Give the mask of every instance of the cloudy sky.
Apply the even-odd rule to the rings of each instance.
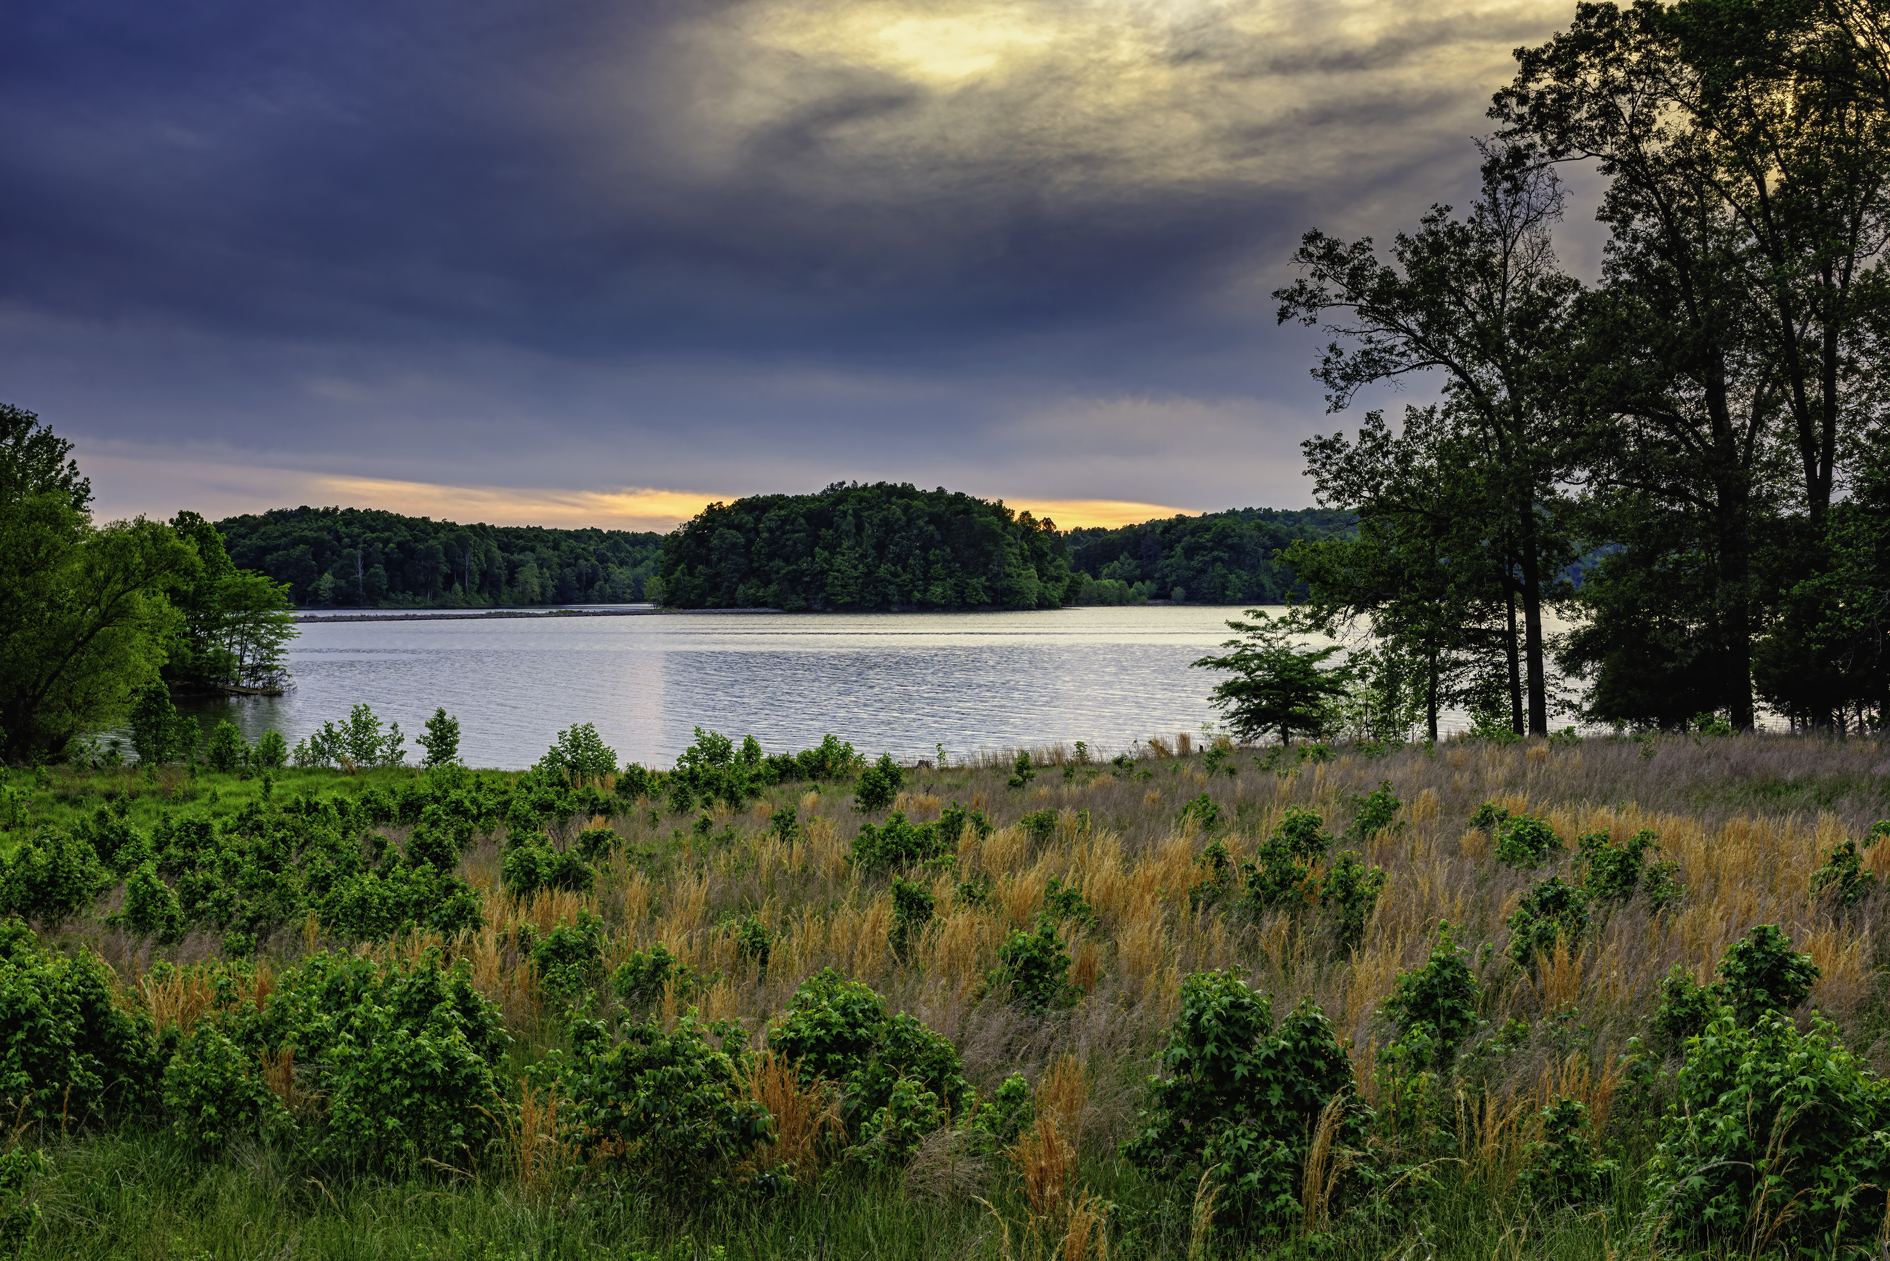
[[[1434,201],[1465,201],[1488,95],[1508,77],[1511,50],[1565,24],[1571,0],[966,0],[336,0],[62,1],[11,6],[0,57],[0,393],[76,441],[105,513],[238,512],[307,502],[378,506],[456,519],[665,528],[712,498],[889,478],[1047,507],[1065,525],[1249,505],[1305,505],[1297,442],[1325,427],[1310,331],[1275,328],[1268,295],[1305,228],[1388,237]]]

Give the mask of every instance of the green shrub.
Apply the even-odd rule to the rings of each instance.
[[[1546,820],[1528,815],[1506,819],[1500,826],[1495,853],[1497,861],[1521,869],[1534,869],[1548,857],[1563,850],[1563,843]]]
[[[1324,829],[1324,818],[1316,812],[1294,807],[1288,811],[1270,837],[1257,848],[1255,862],[1241,864],[1246,887],[1242,896],[1242,908],[1254,917],[1274,909],[1297,909],[1313,905],[1319,894],[1319,885],[1312,873],[1312,865],[1329,851],[1336,839]]]
[[[1023,814],[1018,821],[1018,826],[1034,843],[1043,844],[1051,840],[1055,833],[1058,820],[1058,812],[1054,809],[1044,809]]]
[[[1044,895],[1044,915],[1055,923],[1069,926],[1079,931],[1093,931],[1099,924],[1098,916],[1077,887],[1065,887],[1060,877],[1053,876],[1048,879]]]
[[[1351,797],[1350,804],[1354,813],[1353,821],[1347,831],[1347,837],[1362,845],[1380,832],[1401,827],[1396,817],[1404,805],[1395,794],[1389,781],[1381,781],[1380,786],[1367,795]]]
[[[894,762],[889,753],[883,753],[876,763],[861,774],[855,794],[854,808],[863,812],[885,810],[892,806],[904,781],[904,771]]]
[[[986,910],[990,908],[994,882],[989,872],[980,870],[965,880],[958,882],[955,888],[954,895],[957,901],[978,910]]]
[[[247,763],[249,754],[249,747],[239,728],[227,720],[220,720],[213,730],[205,749],[205,761],[213,770],[229,774]]]
[[[588,893],[595,883],[595,870],[575,852],[557,850],[541,837],[533,842],[513,849],[504,856],[501,865],[502,886],[516,898],[525,899],[542,890],[555,889],[569,892]]]
[[[1485,802],[1473,813],[1469,821],[1469,826],[1483,831],[1487,834],[1494,835],[1496,830],[1511,817],[1507,808],[1498,806],[1491,802]]]
[[[1319,899],[1321,906],[1332,914],[1336,932],[1342,948],[1353,949],[1361,942],[1388,877],[1382,868],[1365,866],[1354,851],[1342,851],[1332,862],[1320,887]]]
[[[0,922],[0,1095],[19,1122],[76,1126],[98,1121],[113,1122],[145,1113],[155,1101],[157,1082],[162,1066],[149,1017],[126,1014],[113,1000],[115,985],[105,964],[90,952],[69,957],[42,949],[31,931],[16,918]]]
[[[272,728],[261,733],[251,751],[252,762],[258,769],[271,770],[280,769],[289,763],[290,751],[287,741],[280,731]]]
[[[891,890],[893,903],[893,926],[889,933],[889,945],[895,958],[903,962],[909,961],[911,946],[934,917],[936,900],[926,886],[895,877]]]
[[[559,732],[554,743],[535,765],[533,769],[549,780],[566,782],[572,785],[591,785],[602,786],[605,780],[616,773],[616,753],[605,745],[593,724],[585,723]]]
[[[949,1123],[951,1114],[934,1092],[924,1089],[922,1083],[901,1076],[893,1084],[886,1104],[864,1119],[860,1128],[860,1142],[848,1151],[849,1158],[869,1169],[881,1170],[902,1168],[918,1150],[926,1136]]]
[[[1542,1136],[1525,1151],[1525,1167],[1519,1179],[1525,1191],[1540,1202],[1581,1204],[1600,1197],[1607,1179],[1618,1169],[1616,1163],[1598,1158],[1587,1110],[1579,1100],[1559,1097],[1541,1112]]]
[[[1139,1114],[1139,1133],[1122,1150],[1132,1164],[1159,1180],[1176,1180],[1203,1169],[1219,1187],[1216,1215],[1240,1223],[1293,1220],[1300,1214],[1300,1178],[1315,1124],[1326,1105],[1352,1088],[1352,1066],[1331,1025],[1317,1006],[1306,1000],[1275,1030],[1268,998],[1249,989],[1233,971],[1190,974],[1182,983],[1180,1012],[1159,1062],[1165,1075],[1150,1079],[1150,1106]],[[1354,1172],[1337,1199],[1345,1203],[1369,1171],[1363,1155],[1371,1113],[1358,1104],[1346,1104],[1335,1144]]]
[[[1457,943],[1453,927],[1447,922],[1440,924],[1438,939],[1425,965],[1401,972],[1383,1008],[1400,1042],[1426,1047],[1425,1054],[1414,1057],[1418,1068],[1445,1068],[1451,1063],[1460,1047],[1483,1023],[1477,1012],[1482,992],[1463,948]]]
[[[163,1103],[174,1130],[200,1160],[221,1155],[234,1139],[282,1134],[292,1125],[282,1102],[263,1082],[259,1058],[237,1046],[215,1019],[200,1019],[165,1068],[162,1079]]]
[[[1752,1026],[1767,1012],[1788,1013],[1804,1001],[1821,974],[1808,955],[1792,951],[1790,938],[1775,925],[1763,924],[1753,927],[1745,937],[1729,946],[1719,965],[1724,1001],[1731,1005],[1741,1026]]]
[[[1185,803],[1178,814],[1177,823],[1185,825],[1188,820],[1192,819],[1203,834],[1211,833],[1217,825],[1220,817],[1220,808],[1204,791],[1195,798]]]
[[[774,937],[758,917],[751,915],[741,920],[727,920],[721,927],[734,938],[736,957],[742,961],[754,961],[762,972],[766,972],[771,954]]]
[[[43,1151],[16,1145],[0,1153],[0,1251],[9,1256],[17,1256],[23,1250],[43,1215],[34,1193],[36,1182],[53,1171],[53,1162]]]
[[[607,859],[618,840],[616,833],[608,827],[586,829],[580,833],[574,844],[574,849],[581,858],[588,863],[595,864]]]
[[[1873,1251],[1885,1216],[1884,1186],[1890,1186],[1890,1086],[1841,1045],[1831,1024],[1816,1018],[1811,1034],[1802,1034],[1782,1011],[1765,1011],[1749,1026],[1727,1008],[1714,1017],[1691,1044],[1675,1080],[1676,1105],[1669,1109],[1647,1174],[1650,1229],[1676,1242],[1750,1253],[1781,1251],[1797,1255],[1861,1255]]]
[[[1652,1026],[1659,1042],[1669,1051],[1678,1049],[1690,1038],[1701,1032],[1716,1014],[1719,1004],[1718,986],[1697,984],[1683,964],[1675,963],[1661,983],[1660,998]]]
[[[980,810],[967,810],[954,802],[942,812],[936,826],[939,841],[949,850],[954,849],[967,828],[971,829],[975,838],[981,840],[993,834],[996,829]]]
[[[201,738],[201,730],[195,719],[178,713],[164,683],[152,683],[142,691],[129,716],[132,743],[138,754],[140,765],[151,766],[187,761],[191,758]]]
[[[160,945],[172,945],[184,938],[186,922],[175,892],[158,876],[154,861],[146,860],[126,878],[123,904],[112,922],[118,927],[134,936],[151,940]]]
[[[705,1027],[689,1012],[671,1033],[654,1024],[630,1024],[621,1029],[622,1039],[578,1069],[571,1091],[586,1151],[605,1165],[637,1176],[670,1200],[707,1197],[732,1185],[739,1160],[770,1139],[770,1118],[765,1106],[745,1097],[744,1083],[734,1058],[707,1040],[711,1033],[726,1041],[736,1030],[718,1025]]]
[[[989,1098],[980,1100],[972,1122],[982,1132],[988,1135],[1000,1146],[1009,1146],[1023,1131],[1035,1124],[1034,1097],[1029,1084],[1022,1073],[1014,1071],[993,1090]]]
[[[646,951],[637,951],[620,966],[612,978],[612,988],[624,1005],[633,1011],[644,1011],[662,999],[665,988],[673,984],[679,999],[686,1000],[696,992],[700,983],[693,969],[675,957],[663,943],[657,942]]]
[[[1576,864],[1581,869],[1583,886],[1596,903],[1625,902],[1633,896],[1639,887],[1644,873],[1644,854],[1657,846],[1657,834],[1644,828],[1619,847],[1612,845],[1608,832],[1600,831],[1583,835],[1577,842]]]
[[[901,812],[894,812],[877,828],[869,823],[862,823],[852,845],[848,861],[857,871],[865,873],[906,868],[948,855],[952,849],[941,837],[935,824],[910,824]]]
[[[0,859],[0,914],[37,920],[49,929],[90,906],[110,880],[91,844],[68,833],[42,830],[33,839],[22,841],[11,854]]]
[[[1190,906],[1198,910],[1213,908],[1228,896],[1234,886],[1234,874],[1228,849],[1223,840],[1217,839],[1205,848],[1195,864],[1206,869],[1203,875],[1194,882],[1189,891]]]
[[[1012,931],[997,951],[998,967],[987,974],[987,987],[1008,994],[1011,1001],[1030,1010],[1042,1012],[1071,1006],[1083,997],[1082,989],[1068,981],[1068,972],[1071,962],[1066,943],[1058,934],[1055,922],[1045,915],[1032,931]]]
[[[476,990],[465,961],[445,968],[436,948],[410,964],[378,965],[369,959],[319,952],[282,976],[263,1011],[243,1017],[241,1044],[251,1053],[294,1047],[299,1085],[325,1097],[325,1113],[307,1145],[311,1157],[343,1168],[380,1174],[418,1172],[430,1160],[465,1169],[493,1137],[492,1109],[497,1083],[492,1070],[508,1042],[497,1009]]]
[[[1825,863],[1813,873],[1810,882],[1810,892],[1836,908],[1850,908],[1868,896],[1877,884],[1875,874],[1864,869],[1857,842],[1846,840],[1835,846],[1827,856]]]
[[[603,955],[604,921],[581,907],[574,924],[559,924],[536,943],[531,951],[531,958],[542,988],[557,1001],[567,1003],[592,990],[603,980],[604,966]]]
[[[903,1078],[912,1080],[921,1092],[931,1092],[951,1113],[963,1115],[975,1104],[975,1093],[964,1079],[957,1048],[906,1012],[888,1016],[884,999],[864,983],[840,975],[832,969],[824,969],[805,980],[790,1000],[789,1008],[767,1035],[769,1048],[796,1065],[803,1079],[837,1082],[844,1092],[843,1118],[853,1132],[891,1103],[894,1086]]]
[[[1022,789],[1036,777],[1036,771],[1030,754],[1026,751],[1018,753],[1013,765],[1013,773],[1007,781],[1007,787],[1014,789]]]
[[[1511,933],[1508,953],[1523,968],[1531,967],[1537,957],[1551,955],[1558,937],[1567,941],[1571,954],[1590,924],[1588,895],[1581,887],[1568,884],[1559,876],[1550,876],[1534,883],[1522,896],[1517,909],[1506,921]]]

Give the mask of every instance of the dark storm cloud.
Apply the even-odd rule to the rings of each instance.
[[[209,442],[235,458],[329,467],[370,458],[405,475],[501,485],[507,477],[705,487],[717,471],[679,432],[722,438],[721,485],[756,489],[791,449],[810,470],[867,449],[873,469],[947,462],[935,435],[996,432],[1029,415],[1087,415],[1069,399],[1211,398],[1214,416],[1246,397],[1258,434],[1286,427],[1281,400],[1318,416],[1301,337],[1260,343],[1279,260],[1306,225],[1398,227],[1461,185],[1467,147],[1505,49],[1551,30],[1560,10],[1529,4],[1403,17],[1388,5],[1006,6],[781,3],[486,3],[38,6],[0,46],[0,331],[0,372],[95,443]],[[570,464],[571,452],[608,435],[640,456]],[[1121,498],[1135,476],[1099,451],[1097,471]],[[1144,497],[1177,503],[1180,468]]]

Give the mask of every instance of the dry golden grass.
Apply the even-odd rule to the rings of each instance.
[[[749,1097],[766,1107],[772,1118],[773,1144],[765,1158],[790,1166],[794,1179],[804,1185],[815,1185],[820,1174],[845,1145],[846,1135],[840,1116],[837,1087],[824,1081],[803,1082],[792,1064],[764,1048],[755,1059],[749,1073]]]

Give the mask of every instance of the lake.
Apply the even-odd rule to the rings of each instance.
[[[440,706],[460,720],[462,758],[471,766],[518,768],[536,761],[564,727],[591,722],[622,760],[666,767],[691,742],[696,725],[738,738],[751,732],[769,752],[799,750],[832,732],[869,756],[931,757],[940,743],[950,756],[1081,739],[1107,757],[1153,735],[1197,734],[1216,717],[1206,698],[1218,676],[1187,666],[1229,636],[1226,619],[1243,616],[1237,607],[1146,606],[1007,613],[820,614],[714,613],[482,620],[375,620],[304,623],[288,654],[295,685],[283,698],[193,699],[186,709],[206,722],[229,717],[252,739],[272,725],[293,742],[362,701],[401,726],[410,750],[426,719]]]

